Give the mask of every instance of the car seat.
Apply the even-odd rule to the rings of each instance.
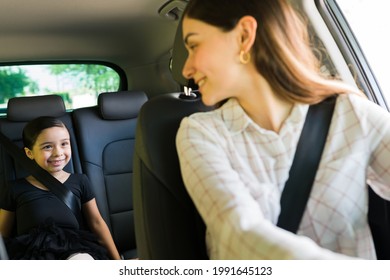
[[[175,142],[176,133],[182,118],[195,112],[206,111],[212,109],[203,105],[199,94],[188,92],[184,93],[169,93],[150,99],[141,109],[137,124],[134,163],[134,179],[133,186],[136,239],[138,252],[141,259],[152,259],[156,260],[171,259],[207,259],[205,240],[205,226],[185,188],[182,180]],[[180,73],[187,55],[182,40],[181,23],[179,25],[174,44],[172,67],[173,77],[182,85],[188,83]]]
[[[97,204],[104,219],[110,229],[118,250],[124,259],[131,259],[137,257],[134,227],[133,214],[132,180],[133,170],[133,157],[135,137],[135,132],[138,114],[141,107],[147,100],[146,94],[141,91],[102,92],[98,97],[98,106],[73,110],[73,116],[80,153],[80,160],[84,172],[89,178],[95,192]]]
[[[197,95],[194,99],[183,99],[181,93],[172,93],[153,98],[146,103],[141,109],[137,125],[134,164],[134,178],[133,189],[136,239],[139,256],[142,259],[206,259],[205,240],[205,227],[183,184],[175,144],[176,133],[182,118],[195,112],[208,110]]]
[[[8,255],[6,250],[5,245],[3,241],[1,234],[0,236],[0,260],[8,260]]]

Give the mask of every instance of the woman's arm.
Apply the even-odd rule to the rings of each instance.
[[[15,213],[13,212],[2,209],[0,209],[0,234],[4,237],[10,237],[14,225],[15,217]]]
[[[217,134],[204,127],[203,123],[188,118],[183,120],[177,136],[177,147],[183,179],[187,189],[206,225],[212,239],[211,250],[217,248],[217,254],[212,257],[220,259],[338,259],[347,257],[322,248],[306,237],[296,235],[279,228],[266,218],[257,202],[250,193],[237,171],[232,168],[225,146],[226,141]],[[262,187],[266,188],[275,188],[276,186],[269,184]]]
[[[353,105],[360,122],[362,130],[365,135],[364,139],[367,144],[367,151],[370,155],[368,164],[369,164],[367,175],[367,182],[375,191],[378,194],[385,199],[390,200],[390,116],[389,112],[373,102],[363,99],[363,100],[355,97],[352,100]]]
[[[115,244],[112,237],[111,233],[107,225],[101,215],[98,209],[95,199],[92,199],[83,205],[83,212],[87,220],[88,224],[90,228],[98,237],[101,244],[105,246],[108,251],[111,258],[115,260],[121,259]]]

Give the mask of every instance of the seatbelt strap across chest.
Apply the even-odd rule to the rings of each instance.
[[[281,196],[281,212],[278,219],[277,226],[285,229],[291,232],[296,233],[299,227],[311,190],[320,161],[321,157],[326,141],[329,128],[333,114],[337,96],[332,96],[317,104],[311,105],[308,110],[304,125],[302,130],[287,181]]]

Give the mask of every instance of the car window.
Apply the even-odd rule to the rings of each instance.
[[[372,94],[376,95],[374,99],[381,105],[390,104],[390,80],[388,74],[389,72],[387,68],[390,63],[389,44],[387,37],[387,30],[390,25],[390,18],[388,15],[388,1],[380,0],[326,0],[328,8],[332,10],[333,16],[333,20],[338,21],[338,28],[340,28],[350,50],[354,55],[354,59],[358,60],[356,69],[362,70],[363,79],[366,83],[370,83]],[[382,97],[385,102],[381,102]]]
[[[0,109],[4,113],[9,99],[14,97],[39,95],[56,94],[63,97],[67,110],[96,105],[98,93],[112,91],[117,91],[120,87],[120,75],[112,68],[105,65],[95,64],[49,64],[45,65],[22,65],[0,66]]]
[[[388,67],[390,60],[389,48],[390,44],[387,36],[388,28],[390,25],[390,18],[388,15],[388,1],[380,0],[337,0],[337,1],[357,39],[373,71],[382,90],[382,93],[387,101],[387,103],[390,103],[390,83]]]

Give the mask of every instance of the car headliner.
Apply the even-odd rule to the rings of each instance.
[[[177,86],[169,76],[169,62],[178,22],[165,16],[167,2],[177,15],[183,10],[187,1],[179,0],[114,0],[110,1],[96,0],[69,0],[65,1],[53,0],[0,0],[0,64],[57,61],[99,61],[113,63],[122,68],[127,75],[128,83],[132,88],[143,89],[150,95],[173,90]]]
[[[96,59],[120,64],[124,63],[134,66],[154,62],[170,50],[177,25],[177,21],[170,20],[159,15],[159,10],[168,0],[114,0],[110,1],[94,0],[70,0],[66,1],[44,0],[0,0],[0,62],[71,59],[76,60],[92,60]]]

